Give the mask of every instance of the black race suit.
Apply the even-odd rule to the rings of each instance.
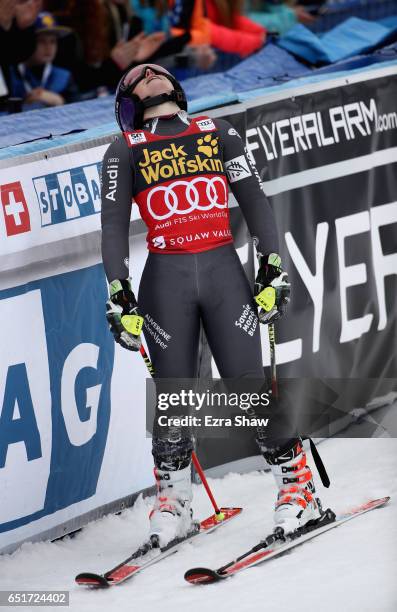
[[[224,378],[264,378],[257,311],[252,290],[234,247],[230,231],[228,207],[228,187],[232,191],[242,211],[258,251],[264,254],[278,251],[278,242],[273,212],[262,189],[255,169],[246,153],[242,139],[226,120],[203,117],[191,119],[183,111],[176,116],[151,120],[139,131],[121,136],[110,145],[104,157],[102,175],[102,254],[108,282],[128,277],[129,227],[132,199],[138,204],[142,217],[148,226],[148,256],[140,284],[138,300],[140,314],[145,318],[144,333],[157,378],[192,378],[197,376],[199,332],[201,322],[220,374]]]

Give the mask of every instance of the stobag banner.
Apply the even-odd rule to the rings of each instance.
[[[93,511],[152,485],[151,444],[145,433],[144,395],[146,370],[141,359],[115,345],[104,316],[107,289],[102,264],[30,282],[15,288],[0,291],[0,315],[4,323],[0,332],[0,343],[3,348],[0,363],[0,489],[3,495],[0,510],[0,550],[11,550],[16,543],[45,532],[51,537],[64,534],[62,524],[78,527],[89,519],[77,519],[85,514],[95,518]]]
[[[97,213],[101,210],[100,183],[101,160],[106,147],[100,146],[86,150],[82,156],[81,151],[54,156],[38,156],[37,160],[6,168],[0,169],[0,232],[2,237],[0,251],[0,256],[26,250],[40,245],[52,243],[69,237],[84,234],[100,227]]]
[[[108,293],[97,237],[100,230],[100,178],[103,153],[107,145],[90,144],[77,151],[68,151],[67,147],[25,159],[0,170],[0,313],[3,323],[0,333],[0,489],[3,493],[0,511],[0,551],[10,551],[26,539],[41,537],[53,538],[73,530],[101,514],[98,508],[118,509],[137,492],[152,485],[151,445],[145,434],[144,398],[146,368],[139,357],[134,359],[113,342],[105,317],[105,303]],[[138,261],[144,263],[145,246],[143,236],[135,246]]]

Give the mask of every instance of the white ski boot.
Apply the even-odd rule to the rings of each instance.
[[[291,533],[301,528],[310,521],[319,519],[322,515],[321,503],[319,499],[315,497],[315,489],[312,472],[307,462],[307,457],[300,438],[294,442],[292,447],[287,450],[283,449],[280,454],[265,452],[265,458],[271,469],[279,489],[274,516],[275,527],[281,527],[285,533]]]
[[[157,484],[157,494],[153,509],[150,514],[150,530],[149,534],[152,541],[157,540],[161,549],[172,541],[179,538],[184,538],[198,529],[198,523],[195,523],[192,518],[193,512],[191,508],[192,495],[191,474],[191,464],[182,469],[173,471],[163,470],[156,467],[154,471]]]

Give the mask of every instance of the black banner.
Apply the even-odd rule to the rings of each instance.
[[[309,84],[301,95],[248,106],[245,115],[245,136],[248,150],[254,161],[276,216],[280,239],[282,260],[291,280],[292,292],[288,314],[276,323],[278,372],[282,378],[362,379],[363,385],[355,385],[348,398],[352,409],[365,406],[374,398],[397,389],[396,345],[397,333],[397,105],[397,76],[388,76],[319,91]],[[248,448],[232,449],[223,444],[211,450],[212,445],[201,442],[209,466],[258,453],[254,443]],[[241,131],[241,113],[236,124],[234,115],[225,117]],[[251,264],[247,273],[254,274]],[[244,222],[239,214],[240,227]],[[371,378],[371,385],[363,383]]]

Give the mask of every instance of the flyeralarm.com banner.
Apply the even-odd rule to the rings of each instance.
[[[397,214],[397,80],[395,76],[296,96],[249,107],[246,113],[246,134],[247,148],[254,160],[275,213],[281,241],[282,259],[291,279],[292,291],[289,316],[282,319],[277,326],[279,347],[288,342],[289,354],[281,373],[290,377],[313,375],[327,377],[384,377],[397,375],[393,346],[396,333]]]
[[[282,260],[291,282],[291,299],[288,312],[276,325],[276,358],[280,377],[301,379],[294,392],[295,406],[308,404],[308,394],[327,407],[343,395],[344,409],[362,409],[377,397],[387,397],[389,391],[397,391],[396,339],[397,333],[397,75],[392,75],[318,91],[310,85],[295,96],[281,94],[269,103],[268,98],[254,100],[247,105],[245,116],[245,136],[247,149],[256,166],[275,214],[280,238]],[[207,466],[217,465],[220,454],[225,462],[257,453],[254,440],[231,444],[220,439],[214,442],[203,437],[198,440]],[[264,364],[269,365],[267,329],[261,325]],[[226,116],[241,133],[242,123],[241,116]],[[348,378],[356,381],[348,386],[342,382]],[[378,424],[374,421],[372,431],[376,432]]]

